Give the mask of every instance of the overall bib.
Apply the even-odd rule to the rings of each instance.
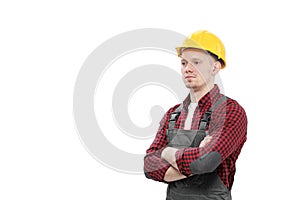
[[[231,200],[231,194],[227,187],[223,183],[215,170],[215,172],[198,175],[194,175],[187,178],[169,183],[167,191],[167,200]],[[178,148],[194,147],[198,147],[206,135],[207,126],[210,120],[211,113],[216,109],[219,104],[226,100],[225,95],[214,104],[210,110],[206,112],[200,122],[199,130],[191,130],[175,129],[174,127],[182,108],[182,105],[177,108],[171,115],[169,121],[169,125],[167,133],[168,146]]]

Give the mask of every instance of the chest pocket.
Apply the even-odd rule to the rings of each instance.
[[[193,130],[174,129],[170,130],[168,130],[167,136],[168,146],[178,148],[194,147],[198,147],[206,135],[205,131]]]

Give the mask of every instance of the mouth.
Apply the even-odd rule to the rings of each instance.
[[[185,76],[185,79],[194,78],[196,77],[190,75],[189,76]]]

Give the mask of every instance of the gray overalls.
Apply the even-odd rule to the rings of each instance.
[[[231,194],[227,187],[223,183],[215,170],[215,172],[196,175],[191,176],[185,179],[180,180],[169,183],[167,191],[167,200],[231,200]],[[168,147],[169,146],[177,148],[195,147],[199,147],[200,143],[206,135],[206,131],[210,118],[211,114],[216,108],[220,104],[227,99],[224,95],[215,103],[210,110],[206,112],[200,122],[199,130],[191,130],[175,129],[174,127],[177,120],[181,112],[182,105],[177,108],[171,115],[169,122],[169,126],[167,132]]]

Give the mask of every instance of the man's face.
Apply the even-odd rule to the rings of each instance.
[[[214,77],[219,70],[218,69],[216,73],[215,66],[216,62],[213,59],[208,53],[203,50],[191,48],[188,48],[182,51],[181,69],[182,77],[186,87],[197,91],[203,89],[203,87],[210,86],[208,85],[214,84]]]

